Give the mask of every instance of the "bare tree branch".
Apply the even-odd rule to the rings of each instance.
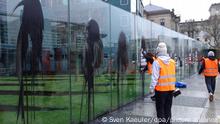
[[[209,37],[208,44],[213,48],[219,48],[220,44],[220,17],[216,15],[214,16],[210,16],[210,18],[208,20],[204,21],[203,29],[207,32],[209,36],[206,37]]]

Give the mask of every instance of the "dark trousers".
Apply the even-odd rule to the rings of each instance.
[[[173,97],[172,92],[174,91],[155,91],[156,101],[156,106],[157,116],[159,120],[159,124],[170,124],[171,117],[171,113],[172,101]]]
[[[215,76],[209,77],[206,76],[205,78],[205,82],[209,93],[210,93],[214,94],[215,90],[216,81],[216,77]]]

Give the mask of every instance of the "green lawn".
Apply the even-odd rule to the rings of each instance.
[[[82,115],[81,120],[86,121],[87,119],[87,109],[88,111],[87,102],[87,93],[84,93],[83,97],[81,93],[83,89],[84,80],[82,75],[76,76],[71,76],[71,91],[74,92],[71,96],[71,106],[70,103],[70,97],[68,93],[70,89],[70,77],[67,75],[54,75],[42,76],[38,75],[35,79],[34,83],[41,84],[34,86],[35,91],[55,91],[55,93],[51,96],[42,96],[44,95],[36,96],[28,96],[28,105],[38,107],[38,109],[34,112],[33,110],[28,112],[28,116],[29,122],[36,124],[66,124],[70,122],[70,113],[72,114],[71,119],[74,123],[78,123],[80,118],[80,114],[81,98],[83,99]],[[94,109],[95,116],[99,115],[107,111],[117,108],[117,85],[116,75],[112,75],[112,79],[107,73],[106,75],[96,76],[95,79],[95,93],[94,97],[95,99],[94,105],[95,105]],[[120,105],[122,105],[132,101],[141,95],[141,83],[139,75],[125,75],[124,79],[120,79],[120,87],[119,85],[120,93]],[[0,124],[11,124],[16,122],[16,111],[15,107],[18,102],[18,95],[8,95],[0,94],[0,105],[14,106],[14,109],[10,111],[5,110],[0,112]],[[16,77],[6,77],[2,76],[0,79],[0,91],[18,91],[19,87],[18,82]],[[24,83],[30,84],[24,87],[30,91],[32,90],[30,85],[31,83],[31,78],[27,78],[27,81]],[[149,87],[150,78],[147,78],[146,83],[146,93],[147,91],[147,87]],[[65,92],[67,94],[60,95],[55,95],[61,92]],[[8,83],[14,85],[3,85]],[[26,103],[26,96],[25,98],[25,105]],[[34,120],[34,113],[36,118]]]

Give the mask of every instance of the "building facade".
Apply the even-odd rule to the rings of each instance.
[[[103,0],[103,1],[108,3],[112,5],[122,9],[126,11],[131,12],[131,0]]]
[[[210,15],[210,16],[214,16],[215,15],[220,16],[220,3],[214,3],[216,4],[212,4],[209,9]]]
[[[204,36],[206,35],[206,34],[204,30],[203,29],[204,27],[203,26],[205,23],[206,22],[202,20],[200,21],[189,20],[184,22],[183,22],[179,24],[179,32],[184,34],[199,41],[204,41],[204,43],[207,39],[206,40]]]
[[[133,13],[142,17],[143,17],[144,13],[144,7],[142,1],[143,0],[103,0],[103,1],[108,3],[112,5],[122,9],[129,12]]]
[[[208,31],[207,33],[207,25],[209,28],[209,32],[210,30],[212,34],[212,30],[214,31],[213,27],[219,27],[216,25],[220,25],[220,23],[218,23],[220,19],[219,20],[220,12],[220,3],[215,3],[210,6],[209,11],[210,14],[208,19],[199,21],[189,20],[186,21],[179,24],[180,29],[179,32],[184,34],[190,37],[198,40],[202,42],[207,44],[212,40],[213,40],[210,35]],[[216,18],[214,19],[213,21],[213,18]],[[217,20],[215,21],[214,21],[215,19]],[[215,17],[216,16],[218,17]],[[218,30],[217,31],[218,33]]]
[[[135,6],[136,10],[135,8],[136,15],[138,15],[142,17],[144,16],[144,8],[142,0],[132,0],[136,2],[136,8]]]
[[[159,24],[168,28],[175,31],[179,31],[179,28],[180,16],[178,16],[174,13],[174,9],[173,9],[170,11],[169,9],[165,9],[165,8],[154,5],[150,3],[151,4],[146,5],[144,8],[144,17],[149,20],[150,20],[155,23]]]

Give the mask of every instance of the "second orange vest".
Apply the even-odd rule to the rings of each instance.
[[[148,69],[147,72],[150,76],[152,73],[152,64],[149,62],[147,62]]]
[[[147,62],[148,69],[147,72],[150,76],[152,73],[152,64],[149,62]],[[155,57],[153,57],[153,60],[155,60]]]
[[[218,74],[218,61],[216,60],[213,61],[207,58],[204,59],[205,67],[205,68],[203,72],[204,76],[217,76]]]

